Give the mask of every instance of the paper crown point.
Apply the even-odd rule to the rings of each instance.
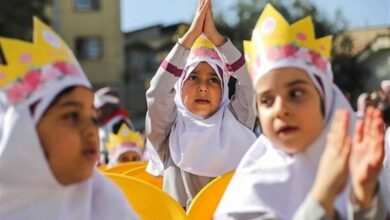
[[[119,145],[126,144],[130,144],[134,145],[139,148],[143,149],[144,147],[144,142],[140,133],[132,130],[129,127],[126,123],[122,123],[119,130],[117,134],[111,133],[109,135],[109,141],[107,145],[107,147],[109,152],[113,152],[118,146]]]
[[[66,75],[79,76],[84,75],[73,53],[59,36],[48,26],[41,21],[36,16],[33,19],[34,30],[32,43],[10,38],[0,38],[0,45],[3,51],[7,64],[0,64],[0,90],[6,90],[7,97],[11,103],[15,103],[25,99],[43,84],[56,76],[60,78]]]
[[[244,41],[244,49],[250,73],[252,68],[255,64],[260,65],[261,59],[262,57],[273,58],[273,56],[284,55],[288,56],[290,54],[294,53],[300,49],[298,48],[304,48],[312,53],[307,56],[315,56],[317,55],[327,62],[330,58],[332,43],[332,36],[328,36],[316,39],[312,18],[309,16],[299,20],[291,25],[284,18],[271,4],[267,4],[259,18],[253,32],[251,41]],[[322,66],[324,67],[323,63],[316,63],[315,65]],[[273,52],[272,49],[276,49]]]
[[[221,61],[221,59],[216,49],[216,46],[203,34],[197,38],[191,48],[190,57],[191,59],[202,58],[210,58],[212,59]]]

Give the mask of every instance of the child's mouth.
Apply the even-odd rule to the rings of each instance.
[[[82,151],[82,154],[88,158],[88,159],[93,161],[97,161],[99,158],[98,150],[94,147],[88,147]]]
[[[194,101],[198,104],[208,104],[211,102],[209,100],[205,99],[197,99]]]
[[[299,127],[289,126],[284,126],[282,127],[277,130],[277,134],[280,135],[287,135],[291,134],[299,129],[297,128]]]

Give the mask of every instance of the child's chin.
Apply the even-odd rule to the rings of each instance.
[[[91,167],[91,169],[84,170],[84,172],[74,173],[74,175],[66,179],[62,179],[62,180],[58,178],[57,179],[61,184],[65,186],[69,185],[76,184],[89,180],[93,175],[94,169],[95,171],[94,167]]]
[[[280,144],[280,147],[282,151],[290,155],[293,155],[301,152],[305,150],[305,147],[301,146],[298,144],[289,144],[284,143]]]

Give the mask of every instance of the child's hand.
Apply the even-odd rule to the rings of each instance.
[[[384,157],[384,133],[383,120],[380,111],[371,107],[369,107],[366,112],[364,120],[359,120],[356,125],[352,146],[349,168],[351,173],[353,192],[357,201],[361,207],[365,208],[369,207],[372,199],[374,195],[377,184],[377,179],[381,169]]]
[[[337,110],[335,114],[335,118],[333,121],[332,126],[328,134],[326,147],[321,158],[317,174],[311,193],[314,199],[321,204],[329,215],[333,215],[334,210],[333,205],[334,201],[337,196],[344,188],[348,179],[348,161],[351,148],[351,139],[348,135],[349,121],[349,112],[344,110]]]
[[[213,17],[212,8],[212,0],[206,0],[208,4],[208,9],[206,13],[205,23],[204,26],[204,30],[203,30],[206,36],[212,41],[214,45],[219,46],[225,43],[225,39],[216,29]]]
[[[202,34],[204,27],[205,19],[207,11],[209,6],[208,1],[210,0],[199,0],[199,2],[196,14],[189,29],[179,41],[180,45],[187,49],[190,49],[197,38]]]

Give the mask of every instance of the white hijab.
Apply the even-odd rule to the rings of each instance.
[[[66,186],[59,183],[54,176],[46,159],[37,133],[36,126],[47,108],[56,96],[66,88],[76,86],[91,88],[90,83],[78,64],[73,63],[73,69],[66,74],[49,63],[42,67],[34,67],[39,69],[42,79],[28,95],[19,100],[16,104],[11,102],[9,96],[5,95],[7,88],[0,87],[0,138],[0,219],[14,220],[23,219],[39,220],[48,219],[68,220],[73,219],[87,220],[124,219],[137,219],[124,197],[116,186],[96,170],[90,178],[85,181]],[[60,38],[53,32],[50,39],[62,42]],[[45,27],[43,33],[50,31],[49,27]],[[42,34],[36,31],[34,36]],[[68,56],[73,56],[70,50]],[[56,49],[60,46],[55,43]],[[30,109],[34,106],[34,112]],[[10,51],[4,50],[5,54]]]
[[[169,141],[170,153],[175,164],[180,168],[187,172],[197,175],[211,177],[216,177],[236,168],[242,157],[256,138],[255,134],[236,119],[228,107],[230,101],[228,97],[228,84],[229,76],[221,61],[207,57],[202,57],[192,58],[190,57],[182,75],[175,85],[176,94],[174,100],[178,110],[178,114],[174,125],[171,131]],[[215,71],[221,80],[222,98],[217,112],[207,119],[202,118],[191,113],[184,105],[182,101],[182,90],[183,84],[189,75],[196,67],[200,62],[207,62]]]
[[[274,63],[265,70],[262,74],[266,74],[271,70],[286,67],[294,67],[302,69],[306,71],[321,95],[324,106],[325,113],[324,118],[324,127],[321,133],[315,141],[306,150],[293,155],[289,155],[279,149],[264,135],[260,136],[243,158],[232,179],[216,212],[216,217],[225,213],[274,213],[281,219],[291,219],[309,192],[315,179],[319,162],[326,143],[326,136],[328,132],[336,110],[341,108],[346,109],[350,112],[351,118],[350,131],[352,130],[356,119],[354,112],[349,103],[342,93],[332,81],[333,75],[328,63],[327,73],[321,72],[316,68],[308,65],[303,61],[299,59],[289,58]],[[347,188],[341,194],[336,201],[335,207],[342,216],[346,216],[346,197]]]

